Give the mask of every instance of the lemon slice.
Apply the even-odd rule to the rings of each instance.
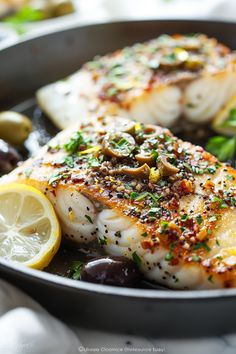
[[[0,257],[10,260],[35,269],[44,269],[50,262],[60,246],[61,236],[60,226],[53,207],[47,198],[35,188],[21,184],[8,184],[0,186]]]
[[[212,128],[217,132],[223,134],[223,135],[232,136],[236,134],[236,95],[234,95],[228,102],[224,107],[222,110],[220,110],[213,120],[212,124]]]

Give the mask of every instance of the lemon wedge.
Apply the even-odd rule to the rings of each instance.
[[[232,136],[236,134],[236,95],[234,95],[223,108],[224,109],[220,110],[213,120],[212,125],[213,130],[221,134],[229,136]]]
[[[43,269],[48,265],[59,248],[61,239],[61,232],[59,223],[52,205],[48,199],[39,191],[31,186],[13,183],[0,186],[0,257],[36,269]]]

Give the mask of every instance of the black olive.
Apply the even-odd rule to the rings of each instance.
[[[97,257],[86,263],[82,268],[80,275],[80,279],[84,281],[95,283],[110,285],[131,287],[136,285],[141,279],[141,274],[137,266],[133,261],[121,256],[105,256],[101,257]]]
[[[16,150],[4,141],[5,140],[0,139],[0,175],[3,174],[7,173],[14,169],[16,166],[16,165],[20,160],[20,156]]]

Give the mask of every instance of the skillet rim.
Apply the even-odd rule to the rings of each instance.
[[[212,25],[222,25],[235,26],[236,22],[230,20],[212,19],[198,19],[189,17],[188,19],[184,18],[174,19],[170,18],[160,19],[129,19],[116,19],[109,21],[99,21],[95,23],[90,22],[78,24],[79,23],[73,24],[65,24],[62,29],[58,30],[52,28],[47,31],[37,34],[38,33],[26,34],[25,35],[24,39],[17,38],[19,39],[14,43],[9,42],[9,44],[0,45],[0,51],[6,50],[22,44],[26,42],[30,42],[50,35],[63,33],[72,30],[80,28],[90,28],[100,26],[107,26],[115,24],[118,25],[124,25],[130,23],[153,23],[157,22],[164,23],[187,23],[191,24],[193,23],[204,24],[209,23]]]
[[[236,288],[228,289],[191,290],[171,290],[124,288],[112,286],[95,284],[82,281],[77,281],[60,276],[37,270],[28,268],[0,258],[0,269],[7,273],[17,273],[19,278],[23,277],[49,285],[51,285],[75,291],[86,292],[107,296],[131,298],[142,300],[146,300],[153,301],[157,300],[168,301],[176,300],[179,302],[189,300],[199,300],[206,301],[210,299],[227,299],[236,297]],[[212,25],[219,25],[236,26],[236,22],[216,19],[212,20],[191,18],[185,19],[167,19],[134,19],[130,20],[126,19],[117,19],[110,21],[99,21],[95,23],[70,24],[64,25],[62,29],[58,30],[51,29],[46,32],[39,34],[29,34],[15,43],[11,43],[0,46],[0,51],[6,51],[11,48],[19,46],[27,42],[29,43],[41,38],[56,34],[64,33],[68,31],[80,28],[90,28],[104,25],[109,27],[111,24],[124,25],[130,23],[153,23],[157,22],[166,23],[184,23],[189,24],[194,23],[199,25],[209,23]]]

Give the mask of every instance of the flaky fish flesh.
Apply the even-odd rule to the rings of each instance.
[[[53,204],[62,226],[64,237],[81,244],[94,242],[109,255],[120,255],[133,259],[138,265],[146,278],[175,289],[193,289],[231,287],[236,286],[236,170],[220,162],[201,147],[183,141],[172,135],[168,129],[155,126],[136,123],[125,118],[115,118],[107,116],[95,118],[74,128],[68,129],[60,133],[35,157],[30,159],[5,178],[6,182],[13,181],[31,185],[43,192]]]
[[[70,124],[87,119],[88,115],[96,113],[101,114],[119,115],[137,120],[143,123],[159,124],[166,127],[173,126],[180,116],[193,122],[200,123],[208,122],[231,97],[236,91],[236,67],[235,54],[215,39],[202,35],[185,36],[181,35],[163,35],[154,40],[124,48],[102,57],[97,57],[92,61],[85,64],[79,71],[65,79],[41,88],[37,93],[37,99],[40,106],[59,128],[67,128]]]

